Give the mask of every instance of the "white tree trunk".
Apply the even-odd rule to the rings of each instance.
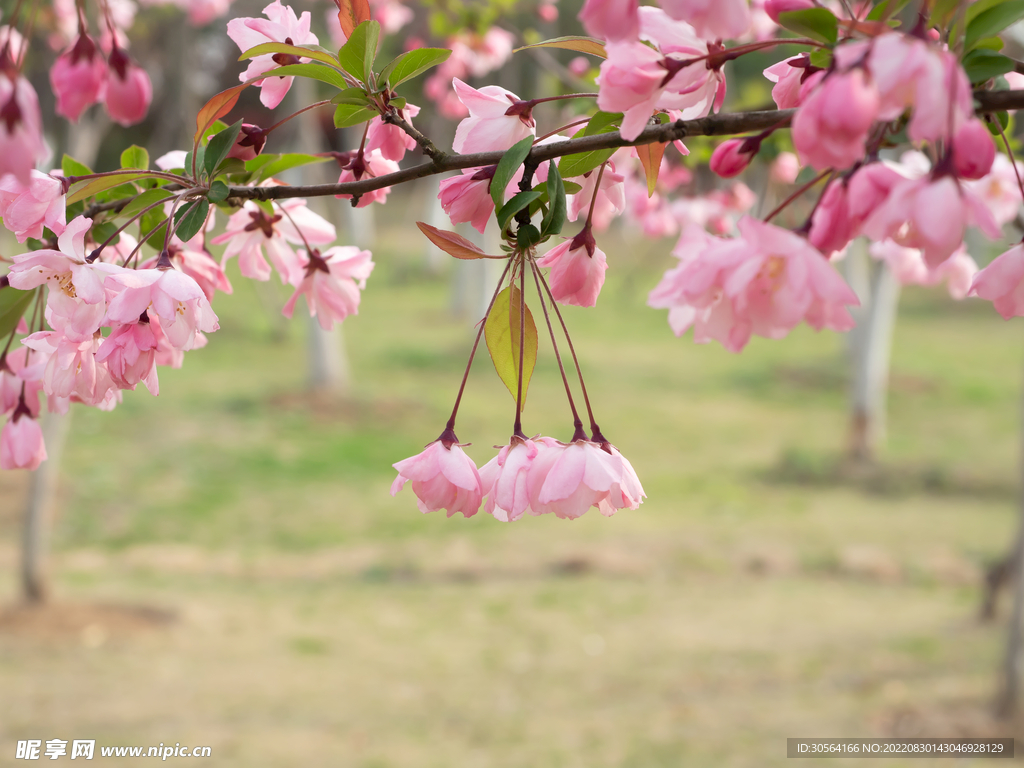
[[[849,455],[856,460],[872,460],[885,438],[888,385],[892,343],[901,286],[884,261],[870,259],[864,241],[856,241],[851,245],[844,264],[847,280],[861,300],[861,307],[853,312],[857,325],[848,337],[848,352],[851,365]]]
[[[997,706],[997,714],[1004,718],[1009,718],[1019,713],[1021,681],[1024,670],[1024,609],[1024,444],[1020,455],[1019,470],[1021,478],[1020,517],[1017,536],[1008,563],[1010,574],[1010,583],[1013,589],[1013,610],[1008,629],[1006,650],[1001,674],[1002,678]],[[1024,396],[1022,398],[1022,434],[1024,434]]]
[[[49,562],[50,542],[56,492],[60,467],[60,459],[67,436],[70,420],[70,410],[67,415],[47,414],[43,417],[42,428],[49,458],[31,475],[30,489],[25,510],[22,547],[21,575],[23,598],[28,603],[41,603],[47,599],[49,592]]]

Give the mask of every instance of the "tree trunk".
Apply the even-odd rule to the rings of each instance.
[[[70,419],[70,412],[65,415],[51,413],[44,417],[42,426],[48,457],[32,475],[24,519],[21,574],[23,599],[28,603],[39,604],[45,601],[49,594],[49,553],[54,504],[62,451],[67,436]]]
[[[857,462],[872,461],[885,438],[888,384],[892,342],[898,307],[900,285],[884,261],[872,262],[862,241],[856,241],[850,248],[844,266],[848,281],[860,298],[862,306],[854,312],[857,325],[849,336],[848,349],[851,365],[850,404],[849,457]]]
[[[1022,637],[1024,618],[1024,541],[1024,445],[1019,462],[1022,481],[1020,502],[1020,519],[1017,536],[1009,560],[1009,572],[1013,589],[1013,610],[1008,629],[1006,650],[1002,673],[1002,684],[997,704],[997,715],[1008,720],[1019,712],[1021,677],[1024,668],[1024,647],[1022,647]],[[1022,433],[1024,433],[1024,404],[1022,404]]]

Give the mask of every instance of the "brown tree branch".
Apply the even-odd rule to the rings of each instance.
[[[786,126],[797,110],[789,109],[722,114],[691,120],[682,120],[647,128],[634,140],[625,140],[618,131],[534,146],[525,162],[535,164],[572,154],[631,146],[670,142],[692,136],[728,136]],[[378,177],[368,177],[352,182],[299,186],[248,187],[235,185],[230,188],[230,198],[265,200],[346,194],[358,195],[386,187],[449,171],[489,166],[498,163],[504,151],[468,154],[446,154],[440,151],[421,133],[399,117],[398,121],[390,120],[407,132],[426,150],[429,145],[434,153],[432,161]],[[1005,91],[978,91],[974,93],[978,113],[1024,109],[1024,90]]]

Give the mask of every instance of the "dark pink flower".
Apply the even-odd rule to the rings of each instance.
[[[861,68],[845,74],[833,74],[824,80],[804,101],[793,120],[792,138],[801,162],[821,171],[828,168],[847,169],[864,157],[867,135],[878,114],[879,108],[878,94]]]
[[[730,139],[718,145],[712,153],[709,163],[710,169],[718,175],[724,178],[731,178],[740,174],[749,164],[755,152],[749,151],[747,139]]]
[[[75,123],[86,107],[104,99],[107,76],[107,66],[102,54],[93,40],[83,32],[79,36],[75,44],[59,56],[50,71],[50,82],[57,100],[56,112]]]
[[[995,159],[996,149],[990,133],[983,123],[975,117],[964,123],[955,134],[952,144],[952,157],[955,171],[960,178],[974,180],[982,178],[989,173]]]
[[[109,56],[110,72],[106,86],[105,106],[108,113],[114,121],[123,126],[130,126],[141,122],[145,117],[152,99],[152,87],[148,74],[140,67],[120,48],[115,45]]]
[[[0,75],[0,175],[13,174],[24,186],[31,184],[31,170],[49,153],[42,134],[42,122],[38,99],[35,91],[27,79],[19,75],[15,76],[5,73]]]

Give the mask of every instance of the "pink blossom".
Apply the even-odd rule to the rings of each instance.
[[[480,469],[481,489],[487,497],[485,510],[503,523],[519,520],[528,510],[532,514],[528,480],[532,465],[542,452],[559,451],[560,447],[543,442],[513,437],[511,443],[501,448],[498,454]]]
[[[979,271],[976,262],[967,253],[963,245],[936,268],[930,269],[925,262],[920,250],[903,247],[889,239],[881,242],[872,243],[869,247],[869,252],[874,258],[884,261],[892,271],[898,282],[904,285],[916,285],[933,286],[945,281],[950,297],[960,301],[968,295],[975,275]]]
[[[340,322],[349,315],[357,314],[360,301],[360,291],[365,288],[366,281],[375,266],[370,252],[351,246],[336,246],[325,251],[322,255],[315,251],[308,255],[304,250],[299,250],[300,259],[304,260],[305,276],[283,309],[283,315],[291,318],[298,296],[304,295],[312,318],[316,317],[325,330],[333,329],[334,322]]]
[[[578,17],[589,35],[609,41],[630,40],[636,39],[639,31],[638,4],[637,0],[585,0]]]
[[[706,59],[709,52],[708,44],[694,33],[688,24],[671,20],[660,8],[642,7],[638,9],[640,18],[640,38],[657,46],[652,48],[638,41],[609,42],[606,46],[608,57],[602,64],[597,81],[599,87],[598,105],[603,111],[624,113],[621,129],[622,137],[635,140],[647,124],[655,108],[680,111],[679,119],[690,119],[703,116],[719,105],[725,94],[725,80],[718,69],[709,69]],[[688,65],[684,63],[694,59],[698,61]]]
[[[662,0],[661,6],[671,18],[684,21],[693,27],[697,35],[707,40],[734,39],[743,36],[750,27],[751,19],[748,0]]]
[[[365,146],[365,152],[371,152],[378,149],[385,159],[396,162],[401,161],[407,151],[414,150],[417,146],[416,141],[400,128],[392,124],[383,122],[379,116],[370,121]],[[398,114],[411,124],[413,118],[420,112],[420,108],[408,103]]]
[[[188,153],[183,150],[171,150],[158,158],[154,161],[158,168],[162,170],[169,171],[176,169],[184,169],[185,161]]]
[[[47,457],[42,431],[37,421],[25,411],[17,409],[0,431],[0,469],[8,470],[15,469],[24,469],[35,470]]]
[[[474,77],[482,77],[504,66],[509,60],[513,53],[515,37],[512,33],[498,26],[490,26],[482,36],[470,34],[468,38],[468,53],[466,57],[466,64],[469,74]]]
[[[57,99],[56,112],[75,123],[86,107],[103,99],[105,92],[107,76],[106,62],[95,43],[87,34],[81,33],[73,46],[60,55],[50,70],[50,82]]]
[[[569,197],[567,216],[570,221],[576,221],[581,214],[589,211],[594,200],[593,227],[599,231],[607,229],[613,219],[623,212],[625,204],[624,176],[615,172],[615,165],[610,161],[602,174],[597,170],[590,171],[582,177],[576,177],[574,180],[581,185],[581,190]],[[600,187],[596,189],[597,181],[600,175]],[[597,197],[594,201],[595,187]]]
[[[1024,315],[1024,244],[1018,244],[996,258],[975,276],[970,289],[970,294],[992,302],[995,309],[1004,319]]]
[[[829,184],[813,214],[808,240],[820,251],[827,256],[838,251],[842,251],[857,234],[854,221],[850,218],[847,198],[848,190],[845,181],[838,179]]]
[[[71,400],[98,407],[110,400],[115,386],[105,366],[96,362],[96,352],[101,339],[95,337],[84,340],[71,340],[57,331],[41,331],[25,337],[21,342],[33,351],[32,368],[41,369],[42,389],[49,397],[49,405],[52,412],[66,413]],[[34,372],[27,369],[22,371],[22,376],[32,376]]]
[[[737,176],[748,166],[754,154],[749,151],[744,151],[748,142],[744,139],[730,139],[718,145],[712,153],[709,163],[710,169],[718,175],[724,178],[731,178]]]
[[[975,180],[984,177],[991,169],[995,158],[996,150],[990,133],[983,123],[975,117],[964,123],[956,133],[952,143],[952,157],[955,170],[959,178]]]
[[[111,378],[119,388],[134,390],[141,381],[154,396],[159,394],[159,386],[156,367],[157,340],[149,321],[140,321],[136,323],[121,325],[114,329],[102,342],[96,354],[96,361],[105,364]]]
[[[58,236],[65,230],[65,197],[62,180],[32,169],[29,184],[25,187],[14,175],[5,175],[0,181],[0,215],[6,228],[15,234],[21,244],[28,238],[41,239],[45,226]]]
[[[850,227],[858,235],[864,222],[874,211],[885,202],[893,188],[908,178],[905,174],[908,170],[907,166],[878,162],[865,165],[858,169],[850,178],[847,185],[848,192],[847,197],[848,215],[851,220]]]
[[[516,95],[498,86],[490,85],[477,90],[455,77],[453,83],[456,94],[469,111],[470,116],[461,121],[457,128],[453,146],[454,150],[461,154],[490,151],[505,150],[531,135],[535,135],[535,122],[530,114],[507,114],[511,107],[521,101]]]
[[[714,238],[693,227],[685,231],[674,253],[682,259],[678,268],[669,271],[651,294],[648,303],[653,307],[670,309],[669,322],[678,336],[691,326],[695,328],[695,341],[702,344],[714,338],[734,353],[744,348],[751,334],[780,339],[803,320],[818,330],[824,327],[840,331],[850,330],[854,323],[845,306],[859,304],[856,296],[820,253],[803,239],[787,230],[745,217],[739,221],[740,238],[729,240]]]
[[[106,281],[106,288],[114,295],[108,304],[107,321],[128,324],[137,322],[144,311],[151,320],[154,315],[159,319],[161,328],[171,346],[181,350],[189,350],[195,345],[197,332],[215,332],[219,327],[218,319],[204,293],[195,280],[172,267],[140,270],[123,270],[109,276]]]
[[[764,9],[768,16],[777,24],[779,23],[779,14],[781,13],[807,9],[815,6],[814,0],[765,0],[764,5]]]
[[[191,277],[200,287],[207,299],[212,302],[216,291],[220,291],[226,294],[232,294],[233,290],[222,265],[217,263],[207,251],[193,245],[195,238],[187,244],[183,244],[175,237],[169,247],[169,256],[173,264],[185,274]]]
[[[1013,163],[1002,153],[997,153],[990,172],[980,180],[966,182],[963,186],[979,198],[1000,226],[1010,222],[1017,217],[1022,205],[1022,197]],[[1024,176],[1024,165],[1017,163],[1018,170]]]
[[[542,2],[537,8],[537,13],[541,20],[548,23],[552,23],[558,20],[559,14],[557,6],[549,2]]]
[[[779,109],[786,109],[798,107],[809,95],[825,76],[825,71],[811,66],[807,54],[799,54],[782,61],[764,70],[763,75],[775,85],[772,90],[772,96]]]
[[[494,202],[488,191],[496,165],[481,169],[474,168],[462,170],[461,175],[440,180],[438,195],[442,208],[449,216],[453,224],[468,222],[482,234],[485,230],[487,223],[494,209]]]
[[[305,199],[293,198],[273,205],[274,215],[267,215],[255,202],[249,201],[229,218],[225,231],[211,240],[213,244],[227,244],[222,259],[224,263],[237,253],[242,276],[263,281],[269,280],[271,269],[264,258],[266,253],[283,283],[297,285],[302,278],[301,266],[291,244],[303,243],[303,235],[308,243],[318,245],[332,242],[336,236],[336,230],[332,224],[307,208]]]
[[[129,126],[139,123],[145,118],[152,100],[152,86],[148,74],[140,67],[120,48],[115,46],[109,56],[110,73],[107,80],[105,102],[106,110],[113,120],[123,126]]]
[[[794,184],[799,174],[800,168],[799,161],[795,154],[791,152],[780,152],[771,165],[770,173],[773,180],[783,184]]]
[[[980,199],[951,176],[942,176],[933,180],[930,176],[919,179],[905,179],[895,185],[883,204],[876,208],[863,224],[862,232],[876,241],[890,237],[901,245],[922,250],[926,262],[932,269],[949,257],[961,244],[968,226],[977,226],[988,238],[998,238],[1001,232],[991,213]]]
[[[637,509],[645,495],[639,480],[629,462],[611,444],[579,439],[566,445],[548,437],[542,437],[533,441],[544,446],[533,461],[527,476],[527,484],[531,502],[530,513],[537,515],[551,513],[562,519],[576,519],[583,515],[590,507],[594,507],[608,517],[621,508]]]
[[[31,169],[49,153],[42,134],[42,120],[36,92],[24,76],[0,75],[0,176],[11,173],[25,186],[31,183]]]
[[[395,496],[410,480],[421,512],[427,513],[441,509],[446,509],[449,517],[460,511],[467,518],[476,514],[482,502],[481,478],[476,466],[457,443],[446,444],[439,439],[429,444],[421,453],[392,465],[399,472],[391,488],[391,495]]]
[[[398,163],[383,156],[380,150],[360,153],[356,151],[335,153],[342,170],[338,182],[343,183],[357,181],[365,177],[375,178],[397,172],[399,168]],[[361,194],[356,208],[362,208],[374,203],[385,203],[391,187],[387,186]],[[340,199],[352,199],[352,194],[340,194],[335,196]]]
[[[291,6],[281,4],[280,0],[276,0],[262,10],[266,18],[236,18],[228,21],[227,34],[244,52],[263,43],[274,42],[297,46],[318,45],[318,37],[310,31],[311,15],[307,10],[297,17]],[[279,65],[306,62],[310,59],[287,54],[267,54],[254,57],[239,79],[244,82],[270,72]],[[260,101],[269,109],[276,108],[285,97],[293,81],[291,76],[279,77],[269,76],[256,83],[261,89]]]
[[[878,114],[879,100],[876,91],[869,83],[863,70],[855,69],[845,74],[833,74],[822,82],[803,103],[793,120],[792,138],[801,161],[820,171],[829,168],[846,169],[864,157],[867,135]]]
[[[607,268],[606,255],[597,246],[588,226],[579,235],[556,246],[550,250],[537,263],[538,267],[550,267],[549,285],[554,299],[563,304],[587,307],[595,306],[605,279],[605,272]]]
[[[0,357],[0,414],[10,414],[22,400],[22,394],[24,389],[24,401],[31,415],[36,416],[40,413],[39,393],[43,383],[33,376],[31,370],[26,374],[26,362],[28,358],[28,348],[20,346],[7,352],[5,356]]]

